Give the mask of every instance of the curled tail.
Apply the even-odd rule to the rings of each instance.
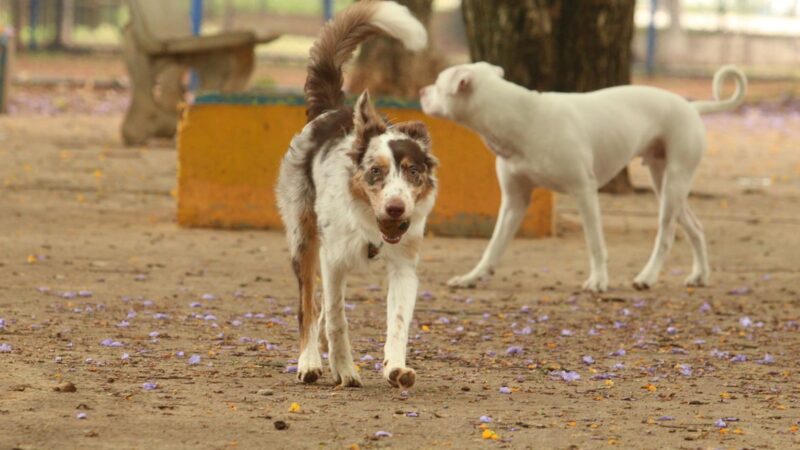
[[[362,0],[347,8],[326,24],[310,51],[310,60],[307,70],[307,78],[304,89],[307,108],[307,122],[311,121],[327,110],[335,109],[344,104],[342,65],[348,61],[359,44],[374,34],[383,33],[399,40],[410,50],[416,51],[424,48],[427,43],[427,33],[424,26],[414,17],[406,7],[391,1],[382,1]]]
[[[713,80],[713,92],[715,101],[697,101],[691,103],[700,114],[728,111],[734,109],[741,105],[743,102],[747,87],[747,79],[744,73],[739,69],[731,64],[718,69]],[[736,89],[734,95],[727,99],[720,100],[721,91],[724,83],[727,79],[733,77],[736,82]]]

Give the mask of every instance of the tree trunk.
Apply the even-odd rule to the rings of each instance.
[[[482,0],[463,0],[462,8],[472,60],[484,60],[504,68],[507,80],[537,91],[583,92],[630,83],[630,49],[634,28],[633,19],[635,0],[498,0],[490,2]],[[602,189],[608,192],[625,193],[634,191],[626,168]]]
[[[362,46],[359,54],[356,59],[348,89],[351,93],[358,93],[368,88],[372,94],[405,98],[418,98],[418,93],[421,88],[432,83],[440,71],[446,67],[443,57],[430,46],[421,53],[413,53],[405,50],[401,43],[393,39],[385,37],[376,37],[365,42]],[[426,27],[430,33],[430,24],[433,0],[399,0],[398,2],[408,7],[411,11]]]

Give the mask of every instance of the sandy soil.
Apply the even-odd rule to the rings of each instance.
[[[380,270],[351,278],[347,304],[354,350],[366,387],[336,391],[328,373],[314,386],[298,385],[289,371],[297,354],[296,295],[282,234],[272,231],[220,231],[177,228],[174,219],[175,153],[170,142],[139,149],[122,149],[117,136],[119,116],[21,116],[0,118],[0,421],[0,448],[487,448],[790,448],[799,446],[800,276],[800,150],[800,114],[751,108],[742,114],[709,118],[711,149],[699,173],[692,203],[706,227],[713,267],[713,287],[691,291],[681,287],[691,260],[687,242],[679,238],[660,285],[650,292],[634,292],[628,284],[647,258],[654,236],[656,206],[650,194],[603,199],[613,290],[599,297],[578,292],[587,270],[586,254],[574,207],[568,199],[559,199],[560,234],[551,240],[516,240],[495,277],[473,291],[449,291],[443,281],[476,262],[486,240],[427,238],[420,273],[422,286],[410,346],[410,365],[417,369],[417,385],[406,393],[388,387],[374,366],[381,358],[385,287]],[[500,440],[482,439],[481,416],[492,430]],[[633,167],[636,184],[648,183],[641,167]],[[575,372],[581,379],[566,382],[558,371]],[[71,382],[77,392],[56,391]]]

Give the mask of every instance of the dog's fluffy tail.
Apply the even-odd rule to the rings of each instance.
[[[325,25],[320,35],[311,49],[306,83],[304,88],[307,107],[306,115],[309,122],[327,110],[334,109],[344,104],[342,65],[349,60],[358,45],[372,35],[382,33],[400,40],[408,50],[417,51],[423,49],[427,43],[427,33],[424,26],[416,19],[406,7],[391,1],[382,1],[362,0],[347,8]]]
[[[700,114],[728,111],[736,108],[743,103],[747,87],[747,79],[744,73],[739,69],[731,64],[718,69],[713,80],[713,93],[715,101],[697,101],[691,103]],[[720,98],[722,88],[724,83],[728,78],[733,78],[736,82],[736,88],[735,92],[730,98],[722,100]]]

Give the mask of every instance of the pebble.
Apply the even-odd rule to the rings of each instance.
[[[73,383],[69,382],[64,382],[53,388],[54,391],[59,392],[66,392],[73,393],[77,391],[76,387]]]
[[[271,389],[259,389],[257,392],[258,395],[267,396],[272,396],[274,393],[275,392]]]

